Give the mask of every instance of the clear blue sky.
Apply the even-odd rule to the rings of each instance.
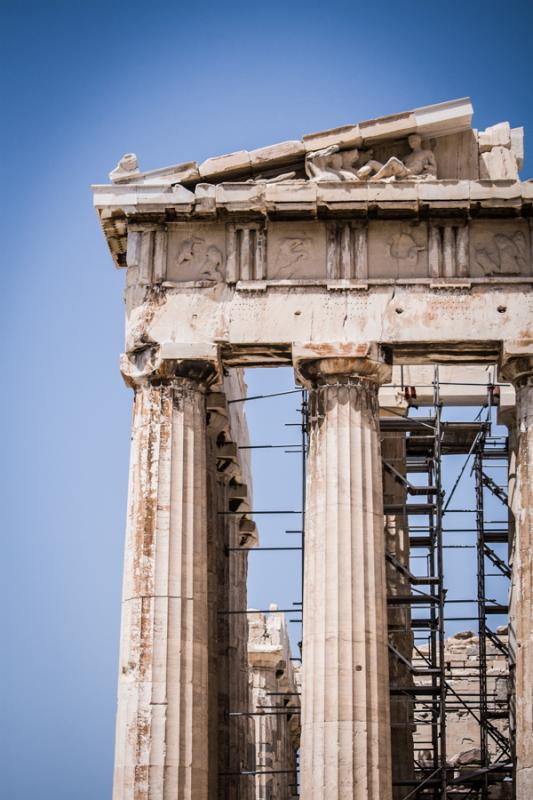
[[[293,138],[308,132],[466,95],[472,96],[478,128],[504,119],[533,131],[531,38],[533,9],[531,0],[500,2],[329,2],[197,3],[82,0],[1,1],[2,170],[3,374],[3,504],[4,562],[2,594],[3,632],[2,776],[0,792],[6,800],[99,800],[110,799],[121,578],[131,399],[117,372],[123,332],[122,275],[114,269],[91,206],[90,183],[103,182],[123,152],[134,151],[146,169]],[[294,600],[267,578],[257,585],[253,602]],[[295,469],[286,455],[274,499],[291,502],[284,488]],[[254,439],[266,439],[276,422],[252,415]],[[254,387],[293,383],[290,375],[255,376]],[[286,421],[292,411],[280,404]],[[530,157],[523,174],[532,173]]]

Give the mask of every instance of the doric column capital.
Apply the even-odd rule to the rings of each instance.
[[[187,379],[197,388],[205,390],[222,382],[222,368],[219,355],[219,347],[215,344],[167,343],[162,345],[148,344],[121,355],[120,366],[121,373],[127,385],[133,388],[156,383],[169,383],[176,379]]]
[[[531,339],[509,342],[504,342],[500,362],[500,377],[511,382],[515,388],[529,383],[533,385],[533,339]]]
[[[337,383],[349,382],[353,379],[359,379],[377,386],[391,381],[392,369],[390,355],[378,343],[364,343],[360,344],[344,343],[325,344],[309,343],[295,343],[292,348],[294,369],[297,380],[308,388]]]

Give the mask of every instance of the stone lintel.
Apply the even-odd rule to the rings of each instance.
[[[506,408],[514,409],[516,400],[514,388],[508,383],[498,381],[496,377],[496,365],[466,364],[439,365],[440,397],[445,406],[481,406],[487,402],[489,387],[493,386],[499,394],[498,411],[499,415]],[[412,365],[394,366],[392,384],[381,386],[379,393],[380,410],[383,415],[390,408],[396,416],[407,405],[405,396],[414,390],[413,404],[419,407],[434,406],[434,365]]]
[[[477,342],[451,342],[421,341],[417,343],[398,342],[385,345],[392,352],[395,365],[461,365],[473,363],[484,364],[492,364],[497,361],[500,347],[497,341],[486,341],[481,339]],[[224,353],[224,366],[236,367],[287,366],[295,362],[295,357],[291,358],[291,345],[278,345],[234,344],[226,343],[222,345]]]
[[[293,360],[296,377],[301,384],[308,387],[318,384],[329,383],[352,377],[362,378],[378,385],[390,381],[392,373],[390,353],[376,343],[341,343],[293,343]]]

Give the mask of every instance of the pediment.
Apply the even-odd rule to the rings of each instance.
[[[146,172],[141,171],[135,154],[126,154],[110,174],[111,181],[116,184],[169,187],[179,184],[190,189],[199,184],[215,184],[231,182],[272,183],[307,180],[317,182],[351,182],[447,180],[516,180],[523,156],[523,132],[521,128],[511,129],[509,123],[499,123],[480,133],[472,128],[473,107],[469,98],[462,98],[357,123],[353,123],[248,151],[244,150],[212,157],[199,164],[191,161]]]

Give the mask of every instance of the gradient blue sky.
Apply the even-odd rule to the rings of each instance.
[[[4,469],[2,510],[4,535],[2,701],[0,795],[8,800],[98,800],[110,797],[123,540],[131,399],[117,372],[123,332],[122,275],[114,269],[91,206],[90,183],[103,182],[123,152],[134,151],[146,169],[293,138],[307,132],[466,95],[472,96],[478,128],[506,119],[533,131],[531,38],[533,2],[519,2],[334,2],[197,3],[82,0],[1,1],[2,280]],[[257,505],[296,503],[297,476],[292,456],[281,456],[276,483],[260,483],[271,455],[257,455]],[[277,584],[267,568],[255,570],[254,604],[297,599],[285,579],[297,580],[297,564],[279,567]],[[279,427],[295,418],[291,404],[282,401],[270,412],[250,411],[254,440],[285,439],[294,429]],[[289,373],[252,375],[254,390],[293,384]],[[523,173],[531,175],[531,156]]]

